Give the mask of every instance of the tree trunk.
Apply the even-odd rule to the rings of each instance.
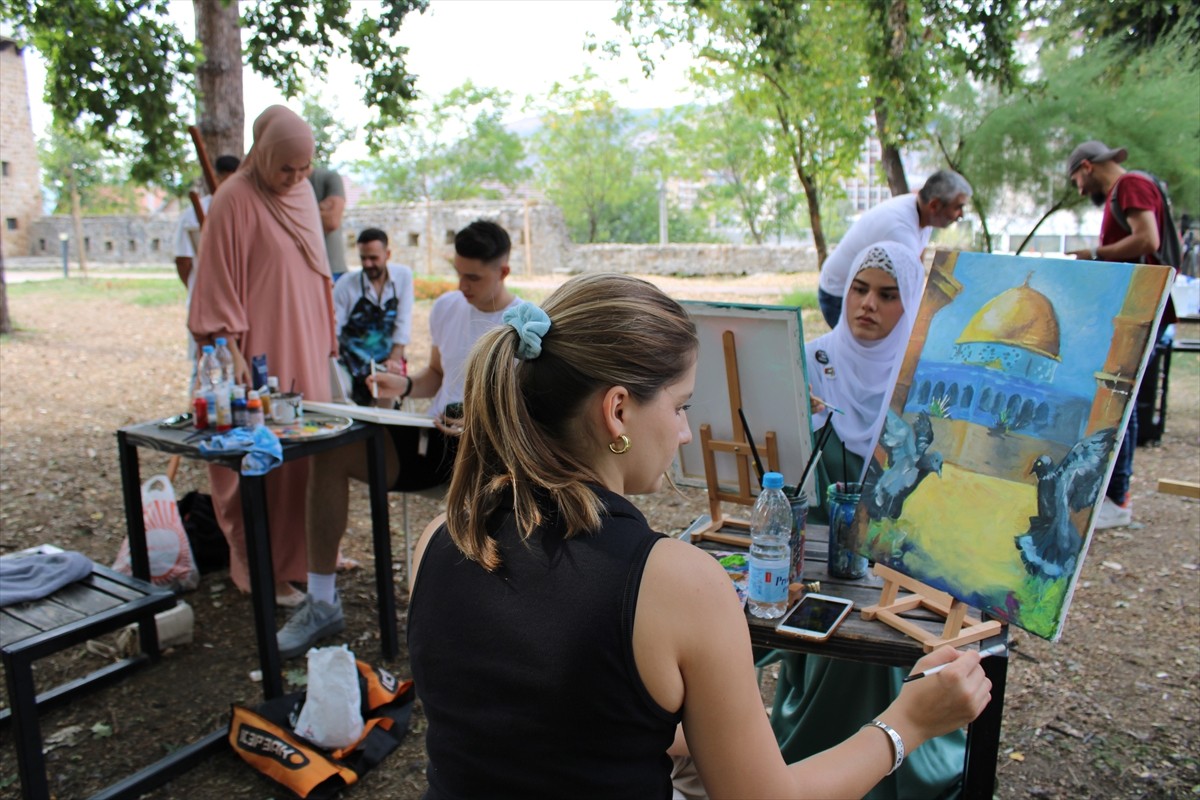
[[[827,245],[823,230],[820,207],[820,199],[814,178],[804,173],[797,166],[797,173],[802,186],[805,192],[813,238],[817,252],[818,272],[827,257]]]
[[[887,113],[882,97],[876,97],[874,113],[878,137],[881,143],[881,163],[886,176],[889,188],[893,196],[903,195],[909,192],[906,176],[899,149],[893,144],[888,144],[887,123]]]
[[[198,40],[202,48],[202,59],[197,68],[197,85],[198,125],[212,161],[223,155],[243,156],[245,119],[243,96],[241,34],[237,0],[193,0]]]
[[[805,192],[814,244],[817,251],[818,272],[827,258],[827,244],[823,231],[821,217],[819,193],[814,176],[807,174],[803,168],[804,158],[804,146],[801,129],[793,127],[789,118],[782,108],[776,105],[776,113],[781,125],[782,132],[789,142],[789,155],[793,163],[796,174]]]
[[[74,167],[69,167],[68,172],[71,206],[71,212],[81,273],[84,278],[88,278],[87,271],[86,243],[82,223],[81,202]]]
[[[889,118],[882,95],[876,95],[874,104],[877,132],[881,145],[881,160],[888,182],[889,188],[893,196],[907,194],[909,190],[905,173],[899,150],[894,137],[889,130]],[[909,10],[907,0],[891,0],[887,5],[884,17],[885,31],[888,37],[888,55],[894,62],[899,63],[907,44]]]

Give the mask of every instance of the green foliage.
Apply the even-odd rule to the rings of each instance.
[[[1161,42],[1179,38],[1189,45],[1183,55],[1190,55],[1193,61],[1200,63],[1200,0],[1074,0],[1066,3],[1052,3],[1045,9],[1051,25],[1049,33],[1059,43],[1072,41],[1081,33],[1090,44],[1109,42],[1128,55],[1141,55],[1154,50]]]
[[[643,158],[637,141],[646,131],[628,110],[618,107],[610,92],[590,86],[596,77],[589,71],[575,78],[572,86],[554,83],[541,118],[541,127],[533,138],[533,150],[541,162],[536,179],[548,198],[562,209],[572,239],[578,243],[658,241],[658,194],[659,176],[652,167],[654,155]]]
[[[78,126],[107,153],[130,159],[130,178],[139,183],[154,183],[178,191],[189,146],[182,121],[192,115],[184,110],[194,89],[198,47],[186,41],[168,16],[167,0],[0,0],[0,18],[14,26],[16,36],[28,40],[48,62],[46,100],[61,127]],[[426,10],[428,0],[384,0],[377,19],[364,10],[356,22],[350,21],[350,0],[264,0],[243,4],[247,62],[259,73],[274,81],[288,98],[303,92],[302,74],[325,76],[330,57],[345,51],[366,75],[358,80],[366,106],[378,112],[367,124],[368,141],[374,145],[382,128],[406,120],[409,105],[415,98],[415,78],[406,72],[404,56],[408,50],[395,42],[406,13]]]
[[[166,0],[48,0],[43,2],[0,0],[0,18],[15,25],[16,35],[27,39],[47,60],[48,71],[44,98],[61,127],[76,127],[109,154],[131,157],[131,179],[166,186],[179,185],[186,144],[178,107],[193,86],[194,54],[176,27],[168,21]]]
[[[795,216],[801,197],[791,176],[786,156],[777,150],[770,122],[745,114],[729,99],[708,106],[683,106],[665,126],[671,138],[676,159],[671,174],[703,183],[697,203],[721,227],[735,227],[747,230],[752,241],[758,243],[796,233]],[[673,228],[671,239],[681,240]]]
[[[1095,138],[1130,150],[1129,167],[1150,170],[1169,183],[1176,214],[1200,212],[1200,105],[1200,66],[1191,58],[1192,46],[1185,36],[1178,34],[1161,41],[1155,49],[1131,57],[1126,48],[1112,41],[1099,42],[1081,51],[1075,45],[1042,46],[1037,64],[1040,80],[1007,97],[991,86],[962,79],[947,94],[933,125],[934,139],[949,164],[966,176],[976,190],[971,202],[982,218],[995,209],[1006,193],[1021,193],[1047,209],[1079,207],[1084,201],[1066,179],[1065,158],[1078,142]]]
[[[333,157],[339,147],[344,143],[352,141],[357,131],[355,127],[344,123],[330,109],[327,101],[312,95],[305,95],[301,100],[302,107],[301,115],[312,129],[315,140],[314,163],[331,166]]]
[[[341,52],[348,53],[353,63],[365,72],[356,82],[363,93],[363,105],[378,112],[378,117],[367,122],[368,143],[377,147],[382,130],[407,119],[410,105],[416,98],[415,77],[408,74],[405,62],[407,48],[399,45],[397,39],[405,16],[413,10],[423,14],[428,5],[427,0],[382,0],[382,12],[377,19],[364,10],[356,23],[350,20],[351,0],[313,0],[306,2],[291,0],[262,0],[244,5],[243,26],[253,32],[246,41],[246,61],[255,71],[272,80],[287,97],[295,97],[303,91],[301,73],[305,71],[318,79],[326,74],[330,58]]]
[[[81,212],[86,215],[137,213],[137,197],[135,187],[128,182],[123,166],[104,152],[100,145],[78,130],[65,130],[58,126],[52,126],[48,137],[38,142],[40,173],[44,189],[53,203],[53,214],[71,214],[71,183],[73,179],[80,198]]]
[[[521,138],[503,127],[502,119],[511,102],[511,94],[494,89],[477,87],[470,81],[450,92],[426,111],[418,112],[410,122],[386,133],[378,156],[358,164],[358,169],[370,176],[376,187],[370,200],[374,202],[411,201],[429,199],[447,201],[474,198],[499,198],[510,192],[530,175]]]

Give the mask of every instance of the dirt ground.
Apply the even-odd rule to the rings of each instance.
[[[997,788],[997,798],[1159,798],[1200,796],[1200,502],[1155,492],[1159,477],[1200,481],[1200,355],[1176,354],[1172,368],[1168,425],[1161,445],[1138,450],[1134,485],[1135,525],[1096,533],[1061,641],[1053,644],[1014,630],[1015,656],[1010,664]],[[19,331],[0,341],[0,554],[47,542],[111,563],[125,531],[114,432],[119,427],[184,411],[186,375],[182,291],[93,277],[85,287],[79,279],[9,287],[9,309]],[[230,703],[254,704],[261,695],[250,674],[257,666],[249,603],[219,571],[184,598],[196,611],[195,639],[137,675],[41,718],[52,784],[58,799],[83,797],[227,723]],[[407,676],[406,652],[390,663],[379,660],[366,491],[356,487],[345,550],[363,565],[340,580],[348,627],[341,639],[363,658]],[[224,752],[147,798],[280,798],[286,794],[231,755]],[[411,733],[400,750],[344,796],[406,800],[424,791],[423,720],[418,706]],[[783,290],[815,288],[813,276],[755,276],[725,280],[654,279],[677,298],[775,303]],[[638,499],[653,525],[664,531],[677,531],[707,509],[701,490]],[[35,665],[40,687],[46,688],[104,665],[106,660],[82,647]],[[0,799],[20,797],[11,729],[0,730]],[[395,581],[404,608],[402,498],[393,494],[389,504],[395,547]],[[426,357],[428,301],[418,304],[410,359],[419,366]],[[177,494],[208,487],[204,470],[186,461],[174,482]],[[409,499],[408,518],[417,530],[437,511],[431,500]],[[541,298],[558,279],[514,282],[529,299]],[[167,457],[143,452],[142,478],[165,470]],[[810,338],[826,330],[814,312],[804,320]],[[303,659],[286,664],[289,682],[304,676]]]

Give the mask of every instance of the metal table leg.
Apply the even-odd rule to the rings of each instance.
[[[374,434],[367,442],[368,477],[376,575],[376,585],[382,654],[385,659],[395,658],[398,654],[398,642],[396,616],[396,603],[392,570],[392,554],[387,501],[386,468],[384,445],[385,427],[376,425]]]
[[[265,481],[262,476],[240,475],[239,487],[245,527],[248,568],[251,585],[251,597],[262,676],[264,699],[272,699],[283,694],[280,657],[276,635],[273,568],[267,510]]]
[[[981,665],[992,684],[991,693],[992,699],[977,719],[968,727],[963,782],[963,800],[992,800],[995,786],[995,776],[999,749],[1007,670],[1009,658],[1005,655],[983,659]],[[981,649],[1007,641],[1007,631],[1000,635],[980,642]]]

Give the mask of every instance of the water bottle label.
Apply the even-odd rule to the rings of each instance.
[[[786,603],[788,596],[790,562],[789,558],[768,560],[751,557],[748,560],[748,586],[749,596],[754,602],[767,604]]]

